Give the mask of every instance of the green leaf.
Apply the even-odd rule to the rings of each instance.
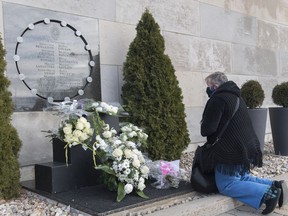
[[[123,201],[121,200],[125,197],[126,193],[125,192],[123,183],[118,183],[117,199],[117,202]]]
[[[98,165],[100,166],[96,166],[95,169],[100,170],[101,170],[107,173],[115,176],[115,172],[111,169],[110,168],[109,166],[105,165]]]
[[[145,195],[143,191],[136,191],[137,194],[141,197],[145,199],[149,199],[149,197]]]

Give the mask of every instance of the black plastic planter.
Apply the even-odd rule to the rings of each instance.
[[[273,142],[275,153],[277,155],[282,155],[287,156],[288,154],[288,108],[278,107],[271,107],[273,108],[269,108],[269,112],[271,127],[272,132]]]
[[[265,139],[266,126],[267,116],[267,108],[258,108],[256,109],[248,109],[248,113],[252,122],[253,127],[256,134],[260,143],[260,147],[263,154]]]

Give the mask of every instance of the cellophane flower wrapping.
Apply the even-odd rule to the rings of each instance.
[[[104,113],[108,115],[122,116],[127,114],[123,108],[114,106],[104,102],[94,101],[90,99],[82,99],[82,100],[70,102],[54,103],[52,107],[46,109],[46,111],[57,111],[57,115],[60,115],[61,122],[57,132],[48,131],[53,139],[56,137],[66,142],[66,161],[67,163],[68,153],[67,149],[80,144],[84,150],[91,150],[95,169],[103,170],[104,183],[111,191],[117,191],[117,201],[121,201],[126,195],[134,191],[143,198],[148,198],[143,191],[146,187],[145,182],[148,178],[149,170],[144,157],[140,149],[141,148],[145,149],[148,136],[142,129],[131,123],[121,123],[119,133],[112,127],[101,119],[99,113]],[[96,165],[96,156],[102,162]]]
[[[180,181],[182,180],[185,173],[185,170],[181,169],[180,166],[180,160],[170,161],[159,160],[155,161],[151,161],[147,162],[147,166],[148,166],[150,171],[149,174],[149,178],[153,179],[154,181],[151,185],[156,188],[159,189],[178,188]]]

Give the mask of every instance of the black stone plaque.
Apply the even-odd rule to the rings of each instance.
[[[15,106],[15,111],[22,111],[41,110],[45,107],[47,102],[58,102],[66,100],[86,98],[93,98],[101,101],[99,50],[98,27],[98,20],[90,18],[73,15],[10,3],[3,3],[4,24],[7,66],[7,75],[11,82],[10,88]],[[20,14],[27,14],[21,17]],[[19,13],[19,17],[14,15]]]

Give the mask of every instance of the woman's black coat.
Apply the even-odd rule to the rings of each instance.
[[[228,81],[220,86],[210,98],[205,107],[202,118],[201,129],[201,135],[207,137],[207,143],[213,143],[225,124],[232,115],[236,105],[237,97],[240,97],[240,103],[239,108],[230,122],[219,141],[216,145],[204,152],[203,159],[203,163],[205,171],[213,171],[216,164],[225,164],[236,165],[243,164],[245,169],[249,170],[251,165],[261,167],[262,165],[262,154],[259,141],[254,131],[250,118],[248,114],[246,105],[240,94],[240,88],[232,81]]]

